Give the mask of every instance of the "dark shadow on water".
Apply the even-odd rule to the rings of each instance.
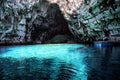
[[[116,47],[115,46],[111,47],[98,47],[96,48],[97,50],[96,54],[94,54],[94,57],[90,58],[88,62],[88,66],[90,70],[88,78],[88,80],[120,80],[120,47]]]
[[[76,75],[77,69],[76,70],[72,64],[70,64],[64,62],[60,62],[60,60],[56,60],[51,58],[49,59],[41,59],[41,60],[37,58],[33,57],[35,58],[30,58],[20,61],[17,60],[12,58],[0,58],[0,80],[69,80],[74,76]],[[5,65],[8,64],[10,65]]]

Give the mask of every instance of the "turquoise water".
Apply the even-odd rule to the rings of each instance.
[[[45,73],[43,70],[42,74],[39,74],[41,77],[37,79],[42,80],[46,80],[43,78],[47,77],[48,73],[50,75],[48,79],[51,80],[57,80],[55,79],[61,80],[60,76],[67,79],[72,80],[87,80],[87,68],[85,64],[84,63],[84,58],[87,56],[84,51],[81,51],[80,53],[79,49],[84,50],[86,47],[82,45],[73,44],[67,45],[69,44],[51,44],[47,45],[37,45],[23,46],[11,47],[5,48],[1,48],[1,53],[0,58],[4,58],[3,59],[4,62],[6,57],[6,59],[9,59],[10,63],[14,64],[14,65],[10,66],[6,69],[6,66],[5,64],[3,68],[8,71],[7,74],[12,75],[15,73],[9,73],[9,71],[11,71],[12,67],[14,67],[16,66],[17,69],[16,70],[19,74],[26,68],[30,68],[31,70],[36,67],[36,71],[38,68],[38,72],[42,72],[42,68],[45,69]],[[30,65],[29,67],[25,67],[25,63]],[[16,65],[14,63],[15,62],[20,64],[18,65]],[[36,61],[32,63],[28,60],[34,61]],[[25,62],[26,58],[28,61],[29,62]],[[44,63],[45,59],[47,63],[45,64]],[[65,70],[62,73],[61,69]],[[50,64],[51,65],[46,66],[46,64]],[[50,68],[50,70],[46,70],[46,69]],[[29,75],[29,70],[25,72],[28,72]],[[39,68],[41,68],[41,70],[39,71]],[[3,77],[7,77],[7,75],[6,75]],[[49,73],[49,71],[51,72],[53,73]],[[42,77],[43,75],[46,77]],[[10,77],[13,78],[14,76]],[[65,80],[66,79],[61,79],[63,80]],[[17,71],[19,70],[20,72]],[[18,75],[21,76],[23,75]],[[6,63],[8,63],[7,61]],[[23,63],[24,61],[24,65]],[[32,74],[31,76],[33,76]],[[36,65],[37,64],[39,65]],[[61,76],[62,75],[64,76]]]
[[[120,79],[119,76],[120,58],[119,60],[120,55],[119,50],[120,48],[113,48],[109,47],[103,48],[94,48],[92,45],[91,47],[86,45],[72,44],[48,44],[44,45],[36,45],[16,46],[1,46],[0,51],[0,80],[114,80],[112,79],[118,80]],[[116,56],[112,53],[116,53],[117,56]]]

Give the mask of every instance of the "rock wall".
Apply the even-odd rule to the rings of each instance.
[[[38,40],[36,41],[42,41],[43,43],[47,40],[53,39],[52,38],[56,35],[61,34],[63,35],[68,34],[66,35],[71,35],[68,27],[68,24],[60,10],[59,6],[55,3],[51,3],[48,7],[47,12],[45,17],[41,16],[36,16],[38,17],[34,20],[33,24],[33,28],[32,30],[31,37],[32,41]]]
[[[120,40],[120,0],[66,0],[62,1],[58,0],[53,0],[52,3],[57,3],[60,7],[61,11],[63,12],[65,17],[68,21],[70,30],[71,30],[71,34],[72,32],[77,40],[77,41],[81,42],[86,41],[103,40],[117,41],[118,43]]]
[[[26,25],[28,24],[30,24],[26,22],[27,18],[31,18],[32,20],[31,12],[32,14],[32,6],[33,4],[29,2],[25,2],[24,0],[1,0],[0,3],[0,42],[3,43],[24,43],[25,41],[25,37],[27,36],[26,31],[27,30]]]
[[[0,10],[0,42],[3,43],[26,43],[30,42],[35,43],[44,43],[46,39],[47,40],[51,39],[53,37],[58,34],[70,34],[70,30],[69,32],[67,21],[65,20],[63,15],[60,10],[58,5],[54,3],[53,4],[48,2],[49,1],[43,0],[33,0],[29,1],[21,0],[20,1],[16,0],[1,0],[0,5],[1,3]]]
[[[108,40],[120,42],[120,0],[78,0],[76,1],[81,1],[81,4],[79,8],[77,8],[78,7],[74,5],[70,7],[70,8],[74,7],[72,8],[76,7],[76,9],[77,10],[73,11],[70,15],[70,12],[67,16],[69,17],[69,27],[71,31],[78,39],[78,41],[86,41],[103,40]],[[72,2],[75,4],[77,4],[74,1]]]
[[[104,40],[108,40],[120,42],[120,1],[118,0],[69,0],[63,0],[65,1],[57,0],[25,0],[1,0],[0,3],[0,43],[24,43],[28,42],[39,43],[43,43],[47,40],[49,40],[55,36],[60,34],[65,35],[71,35],[70,32],[74,35],[75,39],[79,42],[87,41]],[[66,19],[63,18],[65,17]]]

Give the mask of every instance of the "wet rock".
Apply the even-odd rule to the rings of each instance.
[[[49,0],[48,1],[44,0],[36,1],[29,1],[27,2],[23,0],[22,1],[16,0],[2,0],[0,3],[0,41],[1,43],[8,42],[34,42],[39,41],[43,43],[48,40],[59,34],[64,35],[69,35],[73,34],[75,38],[79,41],[87,41],[91,40],[93,41],[99,39],[97,38],[102,38],[107,37],[110,41],[114,37],[116,41],[119,41],[120,33],[120,7],[120,1],[118,0],[112,0],[114,1],[108,0],[87,0],[89,1],[83,0],[75,0],[77,1],[69,0],[71,1],[66,0],[62,1],[58,0],[53,1]],[[106,30],[110,32],[108,33],[107,34],[103,31]]]
[[[54,37],[59,34],[64,35],[71,35],[70,30],[69,32],[68,24],[63,15],[61,11],[60,10],[59,6],[57,4],[53,3],[54,4],[50,4],[48,7],[48,11],[46,17],[41,16],[37,16],[37,17],[34,22],[33,25],[33,30],[31,34],[32,39],[33,41],[38,40],[42,42],[43,43],[46,41],[50,40]]]
[[[90,1],[83,0],[84,4],[83,2],[80,8],[76,10],[77,17],[76,19],[68,15],[70,17],[69,21],[70,21],[69,25],[70,25],[71,32],[73,33],[76,38],[78,38],[78,41],[82,39],[84,40],[88,40],[85,38],[89,38],[89,36],[96,37],[92,40],[97,40],[97,38],[101,37],[103,41],[103,38],[104,36],[110,39],[112,35],[117,34],[118,36],[119,32],[119,29],[117,29],[113,28],[117,25],[120,28],[119,20],[120,16],[119,18],[120,14],[119,16],[120,11],[120,7],[118,3],[118,2],[120,3],[118,0],[114,0],[113,2],[110,0],[101,1],[97,0],[88,0]],[[107,35],[106,36],[106,32],[103,31],[107,29],[110,33]],[[113,29],[109,29],[110,25]],[[79,36],[80,34],[84,37]],[[74,13],[70,14],[73,15],[74,15]]]
[[[52,39],[45,43],[65,43],[69,42],[70,44],[71,37],[67,35],[56,35],[56,36],[52,38]]]

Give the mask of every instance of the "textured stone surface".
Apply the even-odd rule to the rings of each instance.
[[[109,40],[116,41],[120,41],[120,1],[118,0],[75,0],[77,1],[71,0],[66,0],[62,1],[58,0],[47,0],[49,1],[43,0],[31,0],[27,1],[21,0],[1,0],[0,3],[0,43],[13,43],[20,42],[24,43],[29,42],[43,42],[43,44],[45,40],[49,40],[55,36],[55,35],[62,34],[70,34],[69,29],[76,39],[78,41],[86,41],[103,40],[106,38]],[[69,24],[69,28],[68,30],[68,26]],[[66,20],[64,18],[65,16]]]
[[[76,38],[77,36],[80,40],[84,40],[87,41],[93,38],[93,40],[98,40],[98,38],[101,38],[103,41],[104,37],[106,37],[110,39],[108,40],[112,40],[112,37],[115,37],[117,42],[118,40],[119,42],[120,32],[120,1],[118,0],[100,0],[102,1],[98,0],[84,0],[80,8],[76,10],[76,13],[71,14],[73,15],[70,19],[70,25],[69,23],[71,30],[72,28],[71,32],[76,35]]]
[[[45,1],[40,0],[39,2],[24,2],[24,0],[20,1],[10,1],[10,2],[7,0],[1,3],[2,5],[0,7],[1,14],[0,23],[1,28],[0,31],[0,42],[3,43],[14,43],[19,42],[23,43],[30,42],[36,43],[37,42],[42,43],[46,41],[44,40],[48,40],[55,36],[55,35],[60,34],[70,34],[70,30],[69,32],[67,21],[64,19],[63,15],[60,10],[58,5],[54,3],[50,3],[49,5],[49,2],[44,0]],[[14,6],[9,6],[12,5]],[[4,14],[7,13],[9,14]],[[9,16],[10,15],[12,16]]]

